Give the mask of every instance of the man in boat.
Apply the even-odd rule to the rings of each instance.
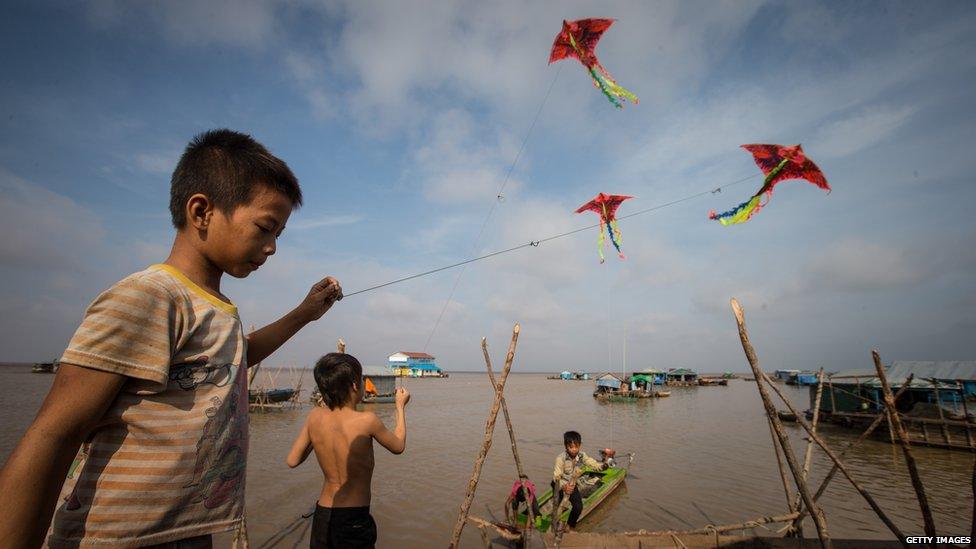
[[[559,454],[556,458],[552,482],[554,498],[554,505],[558,507],[564,496],[568,496],[571,506],[571,511],[567,521],[568,531],[574,530],[583,508],[582,498],[577,487],[577,481],[584,466],[597,471],[601,471],[610,467],[608,462],[599,462],[581,451],[581,435],[575,431],[568,431],[563,434],[565,451]]]

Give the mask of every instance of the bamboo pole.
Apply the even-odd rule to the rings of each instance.
[[[890,388],[881,362],[880,355],[876,350],[872,350],[872,356],[877,374],[882,385],[885,403],[888,410],[903,451],[922,514],[926,536],[936,537],[934,522],[922,482],[918,472],[914,457],[911,452],[908,436],[900,420]]]
[[[502,395],[501,402],[501,406],[506,425],[509,435],[513,456],[516,466],[519,482],[528,478],[524,473],[517,447],[516,438],[507,405],[506,399]],[[489,353],[488,354],[487,340],[483,336],[482,343],[482,348],[488,374],[493,390],[498,391],[498,386],[495,379]],[[530,530],[534,527],[535,519],[533,509],[533,501],[530,500],[528,489],[525,489],[527,512],[526,530]]]
[[[469,481],[465,497],[460,507],[459,514],[453,530],[449,548],[453,549],[457,547],[473,500],[482,467],[491,445],[494,427],[503,394],[504,386],[511,368],[520,331],[520,326],[517,322],[513,329],[512,337],[502,372],[493,401],[493,404],[486,422],[484,441],[480,452],[474,464],[472,475]]]
[[[792,521],[798,516],[798,512],[789,514],[769,517],[763,517],[740,523],[734,524],[716,526],[710,525],[699,529],[679,531],[670,530],[666,531],[651,531],[641,530],[630,532],[623,532],[622,535],[627,536],[657,536],[680,535],[693,535],[708,534],[714,532],[721,533],[729,531],[742,530],[754,528],[766,524]]]
[[[520,479],[525,478],[519,454],[517,449],[516,438],[507,406],[506,400],[503,395],[500,400],[502,410],[509,436],[514,459],[516,466],[518,475]],[[482,341],[482,348],[489,378],[494,391],[498,392],[498,386],[494,376],[490,357],[488,352],[487,341],[483,336]]]
[[[793,502],[793,496],[782,459],[779,442],[771,420],[767,416],[767,420],[777,461],[778,468],[787,501],[788,507],[792,513],[797,510]]]
[[[898,539],[903,539],[905,537],[897,527],[887,516],[881,509],[870,494],[855,480],[841,460],[812,429],[805,419],[798,414],[793,406],[781,391],[768,378],[764,379],[783,401],[790,411],[797,415],[797,422],[806,430],[808,434],[832,460],[853,486],[864,498],[876,513],[879,517]]]
[[[815,398],[815,402],[812,421],[813,430],[816,431],[818,424],[823,388],[823,380],[824,374],[822,366],[818,374],[818,383]],[[808,439],[806,448],[802,473],[802,478],[807,479],[810,468],[814,443],[812,439]],[[798,533],[798,537],[802,538],[802,520],[795,520],[791,526]],[[790,508],[791,512],[800,509],[800,498],[798,493]],[[813,500],[816,502],[816,495]]]
[[[737,323],[740,339],[749,364],[754,373],[758,389],[768,417],[772,423],[802,499],[812,514],[821,544],[824,549],[829,549],[831,545],[825,518],[821,509],[815,506],[805,481],[800,474],[799,466],[786,434],[778,417],[774,406],[762,382],[769,377],[760,369],[758,359],[754,349],[750,343],[743,312],[736,299],[732,298],[730,303]],[[798,422],[803,419],[797,416]]]
[[[831,403],[831,414],[833,414],[837,411],[836,406],[834,389],[832,383],[832,377],[828,377],[828,386],[830,391]]]
[[[337,352],[341,353],[345,353],[346,351],[346,345],[343,339],[339,338],[337,342]]]
[[[951,444],[950,433],[949,435],[948,427],[945,422],[944,412],[942,408],[942,403],[940,393],[938,380],[932,378],[929,380],[933,385],[936,397],[936,401],[939,418],[941,423],[940,427],[945,441],[947,445]]]
[[[884,420],[888,417],[888,413],[878,413],[874,420],[864,432],[854,441],[848,444],[840,453],[838,457],[842,459],[852,450],[869,437],[880,424]],[[839,469],[838,465],[835,463],[829,472],[822,481],[813,498],[815,502],[819,500],[836,473]],[[909,376],[904,386],[900,388],[894,397],[895,401],[906,392],[913,378],[913,374]],[[807,509],[801,509],[797,521],[802,521],[807,513]]]

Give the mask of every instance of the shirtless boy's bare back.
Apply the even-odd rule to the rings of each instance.
[[[363,390],[361,367],[355,358],[344,354],[332,353],[320,359],[315,368],[315,377],[326,405],[311,411],[288,456],[287,462],[290,467],[298,467],[313,451],[325,477],[313,521],[311,547],[372,547],[376,538],[375,523],[369,513],[371,494],[370,487],[374,463],[373,446],[374,439],[393,454],[404,452],[406,441],[405,407],[411,396],[403,387],[396,391],[396,426],[391,432],[374,413],[356,411],[356,405],[362,400]]]

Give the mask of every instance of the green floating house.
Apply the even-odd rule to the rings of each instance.
[[[636,383],[649,389],[652,385],[663,385],[666,381],[667,371],[657,369],[649,368],[635,373],[629,378],[632,386]]]
[[[685,368],[672,368],[665,373],[666,384],[671,385],[693,385],[697,384],[698,378],[698,373],[693,370]]]
[[[907,413],[915,408],[918,403],[925,405],[937,405],[941,403],[942,407],[953,413],[961,413],[963,398],[969,401],[976,397],[976,361],[895,361],[885,368],[885,374],[893,393],[904,386],[909,376],[914,375],[907,392],[896,402],[899,411]],[[874,368],[844,371],[829,375],[825,382],[820,408],[821,412],[880,412],[883,407],[883,396],[880,381]],[[812,410],[815,403],[816,385],[810,386],[810,406]]]

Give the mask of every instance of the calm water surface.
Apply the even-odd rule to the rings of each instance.
[[[735,380],[727,387],[674,388],[669,398],[606,405],[592,399],[593,382],[547,380],[542,374],[512,374],[505,391],[516,433],[520,456],[529,477],[539,485],[548,484],[555,455],[562,450],[562,431],[573,429],[582,433],[584,450],[593,455],[603,446],[637,454],[624,486],[579,526],[582,531],[606,532],[645,529],[689,529],[711,524],[735,523],[765,515],[785,513],[787,508],[762,407],[754,382]],[[380,547],[426,547],[447,545],[482,439],[493,392],[484,374],[452,374],[448,379],[404,380],[413,397],[407,409],[408,443],[405,453],[395,457],[377,445],[372,508],[379,530]],[[247,518],[252,547],[278,539],[277,547],[307,547],[309,521],[298,518],[313,507],[322,479],[314,459],[293,470],[284,465],[287,452],[309,409],[252,415],[247,488]],[[968,535],[972,513],[972,456],[966,452],[914,448],[940,535]],[[922,534],[922,521],[904,462],[896,446],[869,440],[845,460],[854,474],[907,535]],[[32,374],[26,366],[1,366],[0,371],[0,406],[4,420],[0,435],[0,461],[4,461],[32,419],[51,382],[52,375]],[[833,538],[892,539],[892,535],[839,473],[821,500]],[[481,476],[471,514],[486,518],[503,517],[502,505],[516,475],[504,421],[499,416],[493,444]],[[856,432],[825,425],[822,434],[834,449],[857,437]],[[829,459],[816,449],[811,474],[814,488],[830,469]],[[782,386],[800,410],[809,407],[807,390]],[[369,405],[392,429],[394,405]],[[798,426],[789,426],[795,450],[801,460],[805,443]],[[295,385],[300,375],[284,370],[275,377],[278,386]],[[481,546],[476,528],[465,527],[464,546]],[[311,385],[309,374],[301,376],[305,395]],[[218,537],[217,546],[229,546],[230,537]],[[808,536],[816,536],[810,521],[804,526]],[[773,535],[773,531],[755,529],[756,535]]]

